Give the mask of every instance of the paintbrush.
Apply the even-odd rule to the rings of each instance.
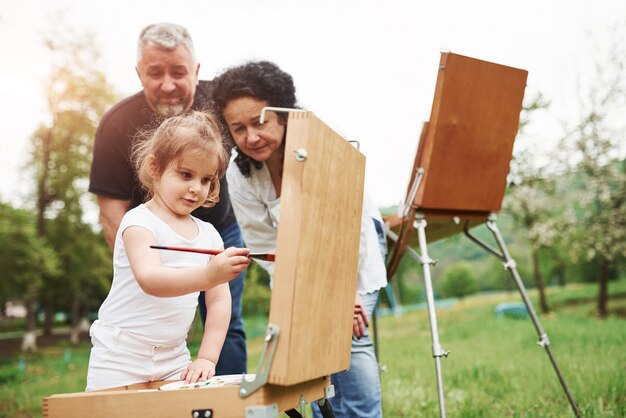
[[[166,246],[163,246],[151,245],[150,248],[163,250],[167,250],[198,253],[204,254],[215,255],[219,254],[224,251],[222,250],[205,249],[188,247]],[[267,253],[249,253],[247,257],[270,262],[275,262],[275,254]]]

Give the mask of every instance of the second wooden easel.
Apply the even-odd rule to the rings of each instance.
[[[501,209],[514,141],[517,131],[527,75],[526,71],[450,53],[442,53],[430,121],[424,124],[406,196],[405,204],[398,216],[389,219],[390,226],[399,231],[388,230],[388,235],[393,242],[388,263],[388,278],[393,276],[403,255],[408,254],[420,264],[423,270],[432,340],[432,353],[435,360],[440,411],[441,417],[446,417],[441,360],[449,354],[441,346],[439,339],[430,268],[434,261],[429,257],[427,243],[462,232],[482,248],[502,260],[514,281],[533,322],[539,338],[538,344],[545,349],[576,416],[580,416],[577,406],[551,351],[548,337],[541,326],[513,260],[496,225],[496,213]],[[486,222],[500,250],[493,248],[470,233],[470,228]],[[419,253],[412,248],[419,247]]]

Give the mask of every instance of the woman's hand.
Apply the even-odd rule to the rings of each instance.
[[[188,368],[181,374],[181,379],[186,381],[184,383],[195,383],[199,381],[205,381],[215,375],[215,363],[207,359],[202,358],[198,358],[190,364]]]
[[[354,312],[353,325],[353,334],[358,340],[365,335],[365,328],[369,326],[369,322],[359,294],[357,292],[355,300]]]

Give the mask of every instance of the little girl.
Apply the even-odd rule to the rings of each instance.
[[[190,215],[199,206],[213,206],[219,198],[219,180],[228,165],[228,157],[215,117],[205,112],[192,112],[165,120],[158,129],[146,137],[133,152],[133,160],[139,180],[148,193],[150,200],[126,213],[117,232],[114,249],[114,276],[110,292],[99,311],[99,316],[90,329],[92,344],[87,380],[87,391],[145,382],[179,378],[191,383],[212,377],[229,325],[231,302],[228,283],[249,265],[248,249],[230,248],[215,256],[184,252],[151,250],[150,245],[180,246],[219,249],[223,248],[223,241],[213,226]],[[195,314],[198,294],[204,290],[206,296],[207,320],[197,359],[192,362],[186,343],[186,337]]]

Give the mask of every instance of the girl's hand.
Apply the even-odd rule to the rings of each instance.
[[[195,383],[199,381],[205,381],[215,375],[215,363],[207,359],[202,358],[198,358],[190,364],[188,368],[181,374],[181,379],[185,380],[185,383]]]
[[[234,278],[246,268],[247,268],[251,260],[247,256],[250,252],[250,250],[246,248],[240,248],[230,247],[219,254],[212,257],[208,265],[210,271],[215,285],[228,282]]]

